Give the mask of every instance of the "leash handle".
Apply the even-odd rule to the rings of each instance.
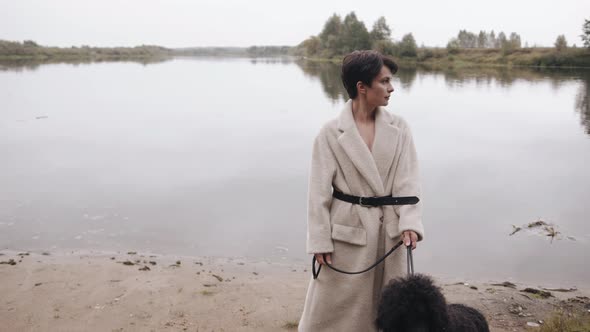
[[[409,276],[414,275],[413,257],[412,254],[412,248],[411,243],[408,247],[407,245],[407,272]]]
[[[312,260],[312,271],[313,279],[317,279],[321,270],[322,265],[320,263],[319,266],[316,271],[316,258],[314,253]],[[324,262],[325,260],[325,253],[324,256]]]

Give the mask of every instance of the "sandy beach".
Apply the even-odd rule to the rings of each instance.
[[[295,330],[301,313],[310,272],[308,266],[242,258],[225,258],[166,256],[131,252],[106,253],[90,252],[22,252],[0,251],[0,331],[282,331]],[[536,328],[526,326],[546,320],[556,309],[577,315],[590,315],[590,300],[585,290],[552,289],[548,298],[522,291],[528,287],[541,290],[539,285],[501,285],[501,281],[478,282],[437,279],[450,303],[464,303],[480,309],[486,316],[493,331],[521,331]]]

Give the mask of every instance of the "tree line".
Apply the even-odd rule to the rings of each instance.
[[[491,32],[481,31],[477,34],[464,30],[460,30],[456,38],[452,38],[448,43],[446,47],[450,49],[455,48],[489,48],[514,49],[521,48],[521,37],[513,31],[508,38],[504,32],[500,32],[497,36],[493,30]]]
[[[523,47],[522,44],[520,35],[514,32],[510,33],[508,38],[504,32],[500,32],[497,37],[493,30],[491,32],[481,31],[477,34],[464,30],[460,30],[457,36],[451,39],[447,44],[447,48],[451,53],[455,52],[459,49],[472,49],[476,48],[483,49],[501,49],[505,54]],[[584,47],[590,48],[590,20],[586,20],[582,28],[583,33],[579,36],[582,40]],[[556,51],[563,51],[569,47],[568,43],[564,35],[558,35],[553,45]],[[528,45],[523,46],[528,48]],[[571,46],[575,47],[575,44]]]
[[[145,45],[133,47],[115,47],[111,48],[93,47],[88,46],[63,48],[42,46],[31,40],[26,40],[22,42],[0,40],[0,59],[32,59],[43,60],[58,59],[62,58],[67,59],[109,59],[146,58],[176,56],[231,56],[254,57],[268,57],[288,55],[292,53],[293,47],[287,46],[262,46],[240,47],[197,47],[170,49],[158,46]]]
[[[311,36],[295,47],[285,46],[217,47],[197,47],[170,49],[158,46],[148,45],[133,47],[113,47],[107,48],[86,46],[65,48],[42,46],[31,40],[21,42],[0,40],[0,60],[69,61],[96,61],[123,60],[156,61],[178,55],[195,56],[270,57],[288,55],[304,56],[315,58],[337,58],[354,50],[363,49],[373,49],[387,55],[406,58],[410,61],[440,65],[446,65],[458,59],[463,63],[494,64],[509,64],[529,66],[590,66],[590,52],[582,48],[570,47],[564,35],[559,35],[552,48],[523,47],[521,36],[514,31],[507,36],[502,30],[497,34],[493,31],[481,31],[477,34],[466,30],[460,30],[456,37],[450,39],[446,48],[433,48],[419,47],[412,33],[408,33],[399,40],[392,39],[392,30],[384,17],[379,17],[369,30],[364,22],[360,21],[353,11],[344,17],[334,14],[326,21],[322,30],[317,36]],[[586,19],[582,27],[581,37],[584,47],[590,49],[590,20]]]
[[[317,36],[311,36],[299,44],[295,49],[294,54],[310,57],[332,58],[344,55],[354,50],[373,49],[387,55],[402,57],[418,58],[419,61],[436,55],[430,50],[423,48],[418,48],[416,40],[410,32],[397,41],[392,40],[392,30],[384,17],[378,18],[369,31],[364,23],[358,19],[354,12],[350,12],[343,19],[338,14],[334,14],[326,21],[322,30]],[[447,44],[446,50],[450,54],[456,54],[465,49],[496,49],[501,50],[503,54],[509,54],[523,48],[521,35],[513,31],[508,35],[502,31],[496,34],[493,30],[489,32],[483,31],[476,33],[465,30],[460,30],[456,37],[451,38]],[[590,48],[590,20],[585,20],[582,30],[581,38],[585,47]],[[559,35],[554,44],[555,51],[561,52],[569,47],[564,35]]]
[[[400,56],[417,56],[417,45],[412,33],[406,35],[398,42],[394,42],[391,37],[391,30],[384,17],[378,18],[369,31],[363,22],[359,20],[354,12],[351,12],[342,19],[339,15],[334,14],[328,19],[319,35],[310,37],[297,46],[296,50],[296,54],[311,57],[331,58],[340,55],[348,53],[354,50],[365,49],[374,49],[386,54]]]
[[[73,46],[69,48],[51,47],[41,46],[34,41],[28,40],[22,41],[24,42],[0,40],[0,58],[18,58],[41,59],[66,58],[93,59],[115,59],[138,58],[150,58],[167,56],[171,54],[171,50],[160,46],[145,45],[133,47],[116,47],[104,48],[85,46],[79,47]]]

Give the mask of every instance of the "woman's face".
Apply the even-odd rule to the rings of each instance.
[[[392,83],[393,75],[390,70],[387,66],[382,66],[380,72],[373,80],[371,86],[366,88],[366,96],[368,103],[376,107],[379,106],[384,106],[388,105],[389,99],[391,94],[394,90]]]

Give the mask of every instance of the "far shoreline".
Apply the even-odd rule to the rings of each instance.
[[[55,47],[42,46],[33,41],[20,42],[0,40],[0,64],[21,63],[27,62],[40,64],[47,63],[103,62],[118,61],[129,61],[149,63],[169,60],[175,57],[212,57],[269,58],[291,57],[305,61],[340,63],[344,55],[336,55],[329,58],[314,56],[306,56],[298,46],[261,46],[239,47],[198,47],[170,48],[154,45],[143,45],[131,47],[93,47],[89,46]],[[501,68],[562,69],[583,69],[590,68],[590,50],[582,47],[571,47],[560,50],[548,47],[534,47],[505,50],[498,48],[466,48],[450,49],[438,47],[423,47],[417,48],[415,56],[398,56],[394,58],[399,64],[408,67],[423,67],[442,70],[447,69],[480,68],[494,67]]]

